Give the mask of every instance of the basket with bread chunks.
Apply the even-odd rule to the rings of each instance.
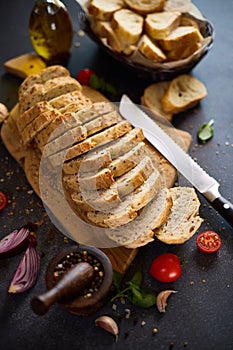
[[[185,71],[185,65],[187,64],[187,71],[193,67],[208,51],[211,47],[213,42],[213,27],[207,20],[198,18],[188,12],[182,12],[183,8],[167,6],[169,4],[164,0],[153,0],[145,2],[134,0],[89,0],[86,5],[86,16],[80,15],[82,27],[90,36],[116,58],[130,64],[151,69],[154,68],[171,70],[181,68]],[[189,6],[184,8],[188,10]]]

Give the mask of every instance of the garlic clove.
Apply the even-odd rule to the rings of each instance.
[[[117,342],[119,331],[118,326],[114,319],[106,315],[104,315],[99,317],[95,320],[95,325],[100,327],[107,331],[108,332],[114,335],[115,335],[116,338],[115,338]]]
[[[0,125],[7,117],[9,112],[8,111],[7,107],[2,103],[0,103]]]
[[[162,313],[163,311],[163,314],[166,310],[167,302],[168,297],[173,293],[177,293],[177,291],[173,290],[163,290],[165,291],[161,291],[157,296],[156,304],[157,304],[158,311]]]

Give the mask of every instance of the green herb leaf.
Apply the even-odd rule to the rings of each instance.
[[[133,285],[137,286],[141,286],[142,280],[142,273],[141,271],[137,271],[134,275],[130,281]]]
[[[126,283],[127,287],[120,291],[120,287],[122,279],[122,275],[115,271],[114,272],[113,279],[113,283],[117,290],[117,294],[110,300],[112,301],[116,300],[118,298],[122,297],[126,297],[135,305],[142,307],[148,308],[152,306],[156,303],[156,297],[154,293],[152,293],[146,289],[142,286],[142,272],[138,271],[133,275],[132,279],[127,282]]]
[[[132,296],[130,297],[129,298],[133,304],[141,307],[148,308],[152,306],[156,303],[156,297],[154,293],[150,293],[150,292],[144,289],[139,290],[136,288],[132,288]]]
[[[122,274],[117,271],[114,270],[113,273],[113,284],[115,288],[119,291],[120,289],[121,284],[123,276],[122,275]]]
[[[199,127],[198,132],[198,139],[203,142],[205,142],[209,140],[213,137],[214,133],[214,127],[213,129],[214,121],[212,118],[208,123],[204,123]]]
[[[95,74],[92,74],[89,80],[89,85],[93,88],[103,93],[108,93],[112,95],[116,95],[117,92],[114,86],[107,82],[101,77],[100,77]]]

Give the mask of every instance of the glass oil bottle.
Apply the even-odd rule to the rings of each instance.
[[[44,60],[47,65],[60,64],[66,66],[69,61],[73,37],[73,31],[71,19],[66,7],[60,0],[36,0],[29,19],[29,33],[32,44],[37,54]]]

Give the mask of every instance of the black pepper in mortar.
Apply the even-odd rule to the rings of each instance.
[[[93,267],[94,271],[94,275],[92,280],[90,284],[80,295],[86,298],[91,298],[94,293],[98,292],[101,285],[103,281],[104,275],[104,269],[100,261],[90,254],[85,250],[78,252],[71,252],[64,257],[56,266],[54,270],[53,279],[53,284],[55,285],[67,271],[75,265],[81,262],[87,262]]]

